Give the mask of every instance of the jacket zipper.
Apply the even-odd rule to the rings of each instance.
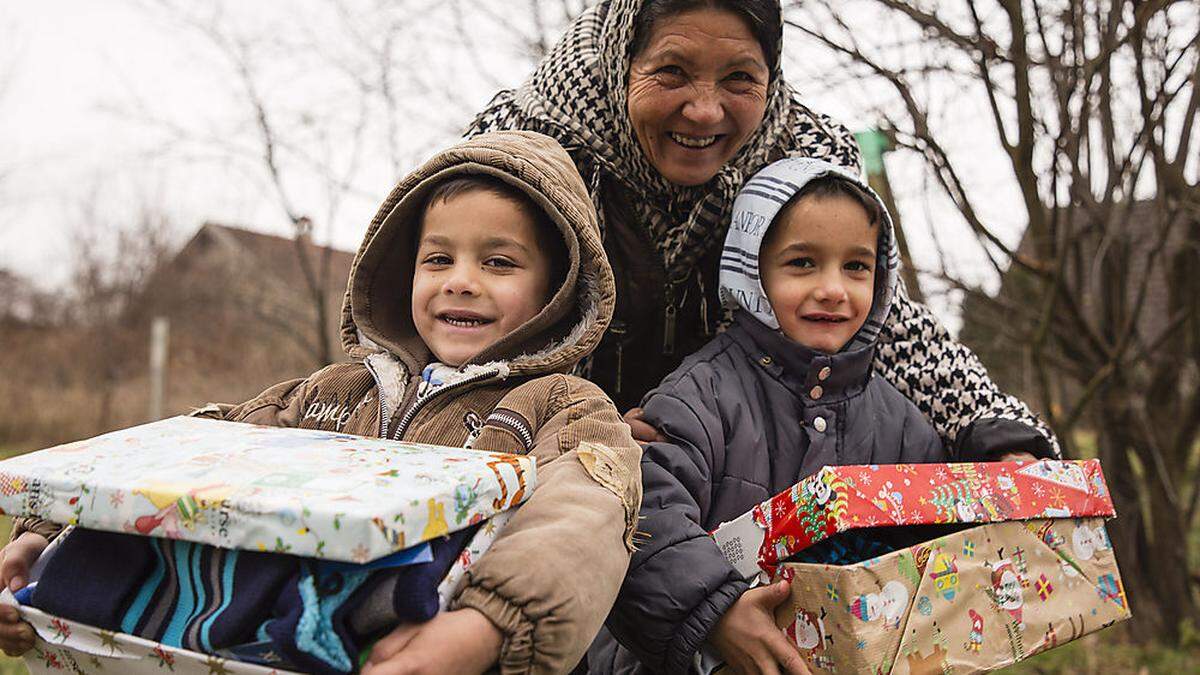
[[[368,360],[364,359],[363,364],[372,376],[375,382],[378,402],[379,417],[380,421],[379,434],[381,438],[388,438],[388,423],[390,419],[390,412],[387,407],[380,378],[373,367]]]
[[[393,438],[401,441],[406,430],[420,410],[432,400],[442,394],[473,384],[497,377],[500,371],[492,370],[462,380],[451,384],[447,384],[415,399],[411,406],[401,419],[395,430]]]
[[[500,423],[510,430],[518,435],[525,448],[527,453],[533,448],[534,438],[527,422],[520,416],[517,413],[502,409],[495,409],[488,417],[486,424],[495,421]]]
[[[664,312],[663,339],[662,351],[664,355],[672,355],[675,349],[676,327],[676,319],[677,309],[675,305],[675,284],[669,283],[666,288]]]
[[[610,324],[608,332],[616,337],[616,364],[615,393],[620,393],[622,388],[621,384],[623,377],[623,353],[624,337],[627,331],[624,322],[619,320],[613,320]]]

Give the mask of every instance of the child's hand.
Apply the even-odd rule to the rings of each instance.
[[[49,543],[45,537],[31,532],[25,532],[15,541],[8,544],[0,554],[0,582],[12,591],[18,590],[26,585],[31,567]],[[17,608],[9,605],[0,605],[0,649],[10,656],[19,656],[33,648],[35,634],[32,626],[21,620]]]
[[[498,660],[503,639],[501,632],[481,613],[471,608],[440,613],[426,623],[402,625],[376,643],[362,671],[362,675],[393,675],[427,673],[483,673]]]
[[[32,566],[50,542],[45,537],[31,532],[25,532],[16,540],[10,543],[0,551],[0,581],[5,587],[14,592],[25,586],[28,582],[29,573]]]
[[[643,415],[643,409],[639,407],[635,407],[626,412],[623,417],[626,424],[630,426],[632,435],[635,441],[644,444],[655,442],[665,442],[667,439],[653,426],[645,421]]]
[[[1002,462],[1018,461],[1033,462],[1038,461],[1037,457],[1028,452],[1022,451],[1010,451],[997,456],[995,461]]]
[[[21,619],[16,607],[9,605],[0,605],[0,649],[6,654],[13,657],[19,657],[33,648],[35,635],[34,630],[31,625]]]
[[[790,587],[786,580],[768,586],[747,591],[728,609],[709,637],[708,642],[717,649],[727,664],[737,672],[746,675],[787,673],[793,675],[809,675],[810,672],[798,651],[775,624],[774,613],[776,607],[789,599]]]

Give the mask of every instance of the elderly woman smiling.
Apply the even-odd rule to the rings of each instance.
[[[748,24],[737,13],[717,7],[701,7],[655,21],[655,14],[664,14],[671,6],[664,2],[644,13],[633,39],[627,94],[628,117],[637,141],[650,164],[669,182],[681,186],[701,185],[709,181],[736,154],[758,128],[765,113],[770,72],[764,51]]]
[[[589,186],[605,236],[605,247],[617,278],[617,306],[614,321],[585,373],[625,409],[636,406],[644,394],[711,338],[723,320],[717,291],[719,244],[727,229],[733,196],[745,178],[775,159],[793,155],[823,158],[856,171],[860,169],[858,149],[846,128],[805,106],[782,78],[782,17],[778,0],[602,0],[578,18],[529,79],[518,89],[501,91],[471,125],[468,135],[501,128],[536,130],[556,138],[568,150]],[[953,340],[927,309],[900,295],[879,340],[876,362],[879,373],[911,399],[962,457],[989,455],[1020,448],[1044,456],[1058,452],[1052,434],[1021,402],[999,391],[973,353]],[[642,437],[654,433],[636,422],[637,410],[629,417]]]

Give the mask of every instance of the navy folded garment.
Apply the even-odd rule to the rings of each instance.
[[[307,560],[296,584],[290,586],[279,596],[272,617],[260,634],[268,637],[289,664],[304,671],[318,674],[351,672],[357,664],[360,651],[400,623],[423,622],[433,617],[439,610],[436,588],[479,526],[474,526],[431,542],[432,561],[390,569],[381,573],[345,571],[344,565]]]
[[[283,554],[229,550],[202,544],[75,528],[48,562],[31,597],[31,605],[52,614],[105,629],[127,633],[198,652],[234,654],[248,645],[269,642],[282,667],[296,667],[315,673],[346,673],[354,670],[360,650],[398,623],[426,621],[438,612],[437,586],[477,528],[473,527],[431,542],[429,562],[388,567],[325,562]]]

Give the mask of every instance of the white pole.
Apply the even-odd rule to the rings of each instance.
[[[150,353],[150,387],[149,416],[151,421],[161,419],[163,415],[166,367],[166,363],[168,351],[169,321],[167,317],[159,316],[154,318],[152,323]]]

